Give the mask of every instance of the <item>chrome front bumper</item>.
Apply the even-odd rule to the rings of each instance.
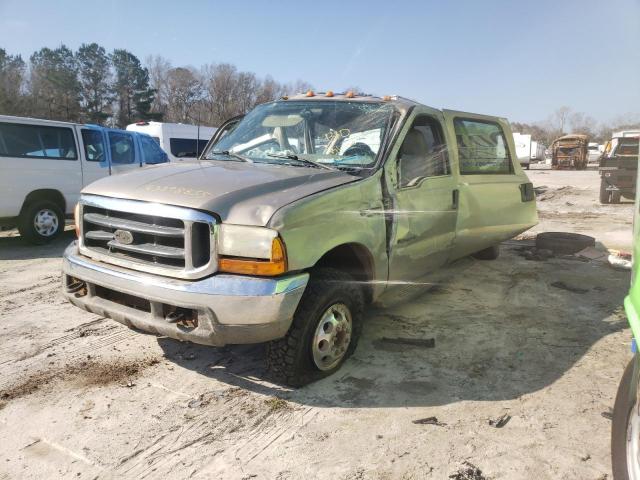
[[[62,287],[63,295],[73,304],[83,309],[115,320],[126,325],[151,333],[201,344],[219,346],[230,344],[258,343],[283,337],[288,330],[309,278],[307,273],[271,279],[222,274],[195,281],[181,280],[146,274],[98,262],[78,254],[77,242],[73,242],[64,252]],[[177,307],[197,312],[197,326],[188,327],[168,320],[165,311]],[[125,294],[130,301],[113,301],[119,294]],[[133,307],[131,298],[149,308]],[[78,281],[83,282],[85,286],[78,290]],[[111,292],[107,296],[100,292]]]

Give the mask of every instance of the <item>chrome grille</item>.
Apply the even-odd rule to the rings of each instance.
[[[215,272],[218,264],[215,249],[216,220],[212,216],[196,210],[160,204],[88,195],[84,195],[80,202],[80,253],[100,261],[146,272],[186,279],[198,278]]]

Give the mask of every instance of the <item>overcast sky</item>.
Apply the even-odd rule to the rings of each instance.
[[[571,0],[501,1],[495,0],[423,1],[377,0],[361,1],[208,1],[56,1],[0,0],[0,47],[26,58],[42,46],[56,47],[63,43],[75,50],[82,43],[96,42],[108,49],[127,48],[142,60],[149,54],[162,54],[176,66],[229,62],[261,76],[269,74],[279,81],[306,80],[320,90],[355,86],[374,94],[399,94],[433,106],[505,116],[514,121],[541,121],[562,104],[606,122],[625,113],[640,113],[640,0]]]

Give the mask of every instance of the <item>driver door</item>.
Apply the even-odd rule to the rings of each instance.
[[[394,197],[393,218],[395,235],[391,245],[389,275],[390,281],[411,281],[424,276],[444,264],[448,259],[454,244],[458,202],[457,177],[452,170],[450,162],[442,115],[439,111],[426,108],[417,109],[405,127],[401,139],[392,152],[390,157],[397,169]]]

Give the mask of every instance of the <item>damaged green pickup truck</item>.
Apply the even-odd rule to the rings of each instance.
[[[509,123],[502,118],[436,109],[399,97],[380,97],[311,92],[261,105],[220,128],[197,163],[165,165],[101,180],[84,188],[76,213],[77,240],[65,251],[63,265],[63,292],[74,305],[144,331],[206,345],[268,342],[267,363],[276,380],[299,386],[336,371],[354,350],[364,322],[364,308],[394,284],[417,281],[450,261],[472,254],[490,260],[498,255],[498,244],[537,224],[534,189],[518,163]]]

